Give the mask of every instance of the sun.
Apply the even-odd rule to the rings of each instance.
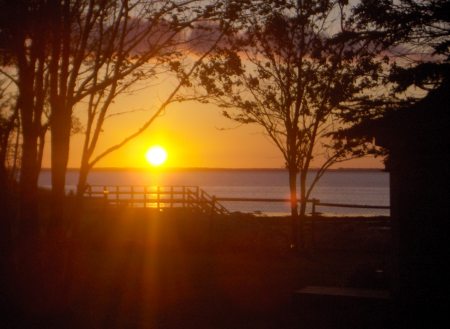
[[[166,151],[163,147],[159,146],[151,146],[147,151],[145,155],[147,162],[151,165],[156,167],[162,165],[166,161],[168,156]]]

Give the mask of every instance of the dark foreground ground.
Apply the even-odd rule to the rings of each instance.
[[[318,221],[306,236],[308,251],[300,254],[289,251],[289,220],[285,218],[255,218],[239,215],[224,218],[174,212],[150,213],[140,210],[119,209],[103,210],[88,213],[82,224],[80,238],[67,241],[56,250],[43,243],[31,246],[24,242],[11,252],[2,297],[2,328],[274,328],[319,328],[320,319],[327,316],[324,310],[308,310],[307,318],[293,301],[293,291],[308,285],[388,289],[390,280],[390,231],[387,224],[361,218],[355,221],[336,219]],[[328,322],[326,327],[340,327],[338,323]],[[33,258],[23,257],[32,249]]]

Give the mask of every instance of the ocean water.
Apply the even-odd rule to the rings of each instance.
[[[207,169],[203,170],[199,169],[191,170],[178,170],[151,171],[139,170],[95,170],[91,172],[88,181],[89,185],[116,185],[129,186],[133,185],[148,186],[198,186],[208,193],[217,197],[268,198],[289,198],[288,175],[285,170],[231,170],[223,169],[213,170]],[[389,206],[389,174],[379,170],[333,170],[327,172],[316,185],[312,194],[312,198],[318,199],[322,202],[332,203],[366,205]],[[276,202],[221,202],[229,211],[254,212],[269,215],[289,214],[289,204]],[[389,215],[389,209],[367,209],[328,207],[320,206],[315,210],[327,215],[361,215],[366,216]],[[79,171],[69,169],[66,179],[66,188],[68,192],[75,189]],[[43,187],[50,187],[51,175],[50,170],[42,170],[39,179],[39,185]]]

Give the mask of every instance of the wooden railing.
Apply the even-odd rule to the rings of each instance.
[[[312,204],[311,209],[311,215],[316,215],[321,213],[317,211],[317,207],[327,207],[348,208],[371,209],[382,209],[389,210],[390,206],[373,205],[351,204],[330,203],[326,202],[322,202],[318,199],[309,199],[305,202]],[[216,200],[220,202],[266,202],[273,203],[271,202],[277,203],[277,202],[289,204],[291,199],[281,198],[246,198],[224,197],[217,197]],[[298,199],[297,202],[301,202],[301,199]]]
[[[351,204],[341,204],[337,203],[321,202],[317,199],[313,199],[309,201],[312,203],[312,209],[311,213],[312,215],[321,214],[317,212],[317,207],[327,207],[346,208],[367,209],[380,209],[389,210],[390,206],[373,205]]]
[[[92,198],[103,198],[108,204],[116,206],[124,206],[154,208],[187,208],[196,209],[206,213],[210,213],[229,214],[229,212],[220,202],[280,202],[289,204],[290,199],[282,198],[256,198],[218,197],[212,196],[197,186],[114,186],[88,185],[85,192],[85,196]],[[390,209],[390,206],[370,205],[344,204],[323,202],[317,199],[311,199],[306,201],[311,204],[311,215],[321,214],[317,210],[318,207],[331,207],[369,209]],[[299,198],[298,202],[302,201]]]
[[[228,210],[213,197],[197,186],[118,186],[88,185],[85,191],[84,196],[91,198],[99,198],[105,200],[109,205],[116,206],[121,206],[140,207],[161,209],[162,208],[187,208],[196,209],[206,213],[229,214]]]

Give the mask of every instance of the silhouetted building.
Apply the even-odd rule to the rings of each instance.
[[[390,199],[396,269],[393,280],[393,292],[400,307],[401,321],[409,317],[411,325],[420,327],[420,319],[425,319],[429,325],[437,324],[438,317],[444,315],[449,304],[449,292],[448,287],[449,273],[446,269],[450,250],[450,231],[448,230],[450,198],[449,148],[450,140],[449,114],[450,83],[443,83],[440,87],[432,91],[424,98],[409,108],[388,112],[380,119],[364,122],[350,131],[351,135],[374,137],[377,145],[384,147],[389,151],[386,168],[390,173]]]

